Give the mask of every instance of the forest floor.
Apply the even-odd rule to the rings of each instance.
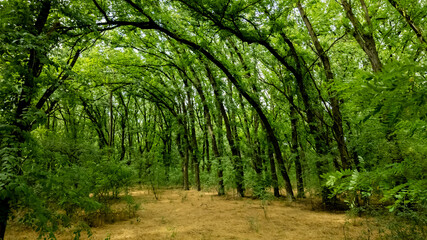
[[[343,212],[329,212],[317,210],[313,200],[306,199],[291,203],[285,200],[262,201],[250,198],[239,198],[230,194],[226,196],[217,196],[215,192],[199,192],[194,190],[186,191],[174,189],[157,190],[157,201],[152,191],[134,189],[130,193],[141,206],[134,218],[92,228],[92,235],[89,239],[172,239],[288,239],[292,240],[305,239],[375,239],[370,230],[372,226],[367,219],[362,218],[350,217]],[[37,234],[31,230],[13,222],[8,225],[5,239],[37,239]],[[73,239],[72,229],[63,229],[56,235],[57,239]],[[87,239],[86,233],[82,233],[81,239]]]

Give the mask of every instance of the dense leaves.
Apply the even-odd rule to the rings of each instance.
[[[87,217],[111,212],[109,205],[113,199],[126,196],[128,188],[137,183],[149,186],[155,194],[157,187],[169,185],[200,189],[216,188],[219,195],[234,193],[270,199],[270,187],[275,197],[285,195],[292,201],[295,188],[299,198],[306,194],[321,198],[325,208],[335,208],[340,200],[353,209],[364,211],[384,204],[391,212],[425,216],[426,206],[427,138],[426,35],[426,3],[422,1],[369,0],[351,1],[284,0],[242,1],[131,1],[26,1],[14,0],[0,2],[0,121],[1,145],[0,200],[1,239],[8,219],[20,211],[19,219],[47,236],[52,235],[60,225],[71,226],[77,218],[87,219],[86,224],[76,225],[76,239],[88,225],[95,226]],[[129,197],[125,197],[128,204],[135,206]]]

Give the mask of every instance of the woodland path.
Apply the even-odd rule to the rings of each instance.
[[[368,226],[362,218],[350,218],[344,213],[335,213],[313,210],[310,201],[289,203],[284,200],[264,201],[247,198],[238,198],[231,195],[219,197],[215,192],[198,192],[194,190],[186,191],[171,189],[157,191],[158,201],[150,190],[135,190],[131,192],[135,199],[141,206],[136,218],[111,224],[107,224],[92,229],[93,235],[90,239],[209,239],[288,239],[296,240],[301,239],[354,239],[367,234]],[[35,239],[37,235],[29,230],[24,230],[16,224],[11,224],[6,233],[6,239]],[[65,230],[57,235],[57,239],[72,239],[70,230]],[[88,239],[84,233],[82,239]]]

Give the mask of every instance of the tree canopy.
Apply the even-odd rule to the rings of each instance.
[[[285,196],[290,200],[304,197],[307,192],[322,199],[325,208],[332,208],[343,199],[353,208],[367,207],[372,199],[378,199],[392,211],[425,213],[427,197],[427,119],[426,40],[427,2],[422,0],[202,0],[101,0],[51,0],[33,1],[9,0],[0,2],[0,153],[1,161],[0,184],[0,240],[3,236],[12,209],[26,209],[22,220],[43,234],[53,234],[59,225],[68,225],[78,209],[88,213],[105,209],[109,198],[114,197],[136,183],[154,186],[171,185],[198,189],[215,188],[221,196],[231,191],[241,196]]]

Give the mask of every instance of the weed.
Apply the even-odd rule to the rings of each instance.
[[[261,202],[261,208],[263,209],[265,220],[266,218],[269,222],[269,218],[267,212],[267,208],[269,204],[269,201],[268,200],[264,200],[264,198]]]
[[[167,222],[167,221],[163,215],[161,218],[161,221],[159,221],[163,224],[166,224]]]
[[[249,226],[252,231],[254,231],[258,233],[259,231],[259,226],[258,219],[254,217],[249,217],[248,222],[249,222]]]
[[[347,224],[351,224],[354,226],[364,224],[367,228],[359,237],[359,239],[364,239],[368,240],[372,239],[397,240],[403,239],[408,240],[422,240],[427,239],[427,229],[426,227],[427,223],[425,214],[421,212],[416,212],[406,209],[407,210],[395,213],[389,213],[382,211],[368,213],[374,218],[365,218],[365,221],[362,223],[360,219],[354,218],[352,222]]]
[[[172,239],[176,238],[177,232],[176,233],[176,228],[174,227],[170,227],[167,229],[170,233],[171,232],[170,238]]]
[[[111,235],[112,234],[108,233],[106,238],[104,239],[107,240],[111,240]]]
[[[181,197],[181,202],[185,202],[187,199],[187,193],[186,193],[182,196]]]

